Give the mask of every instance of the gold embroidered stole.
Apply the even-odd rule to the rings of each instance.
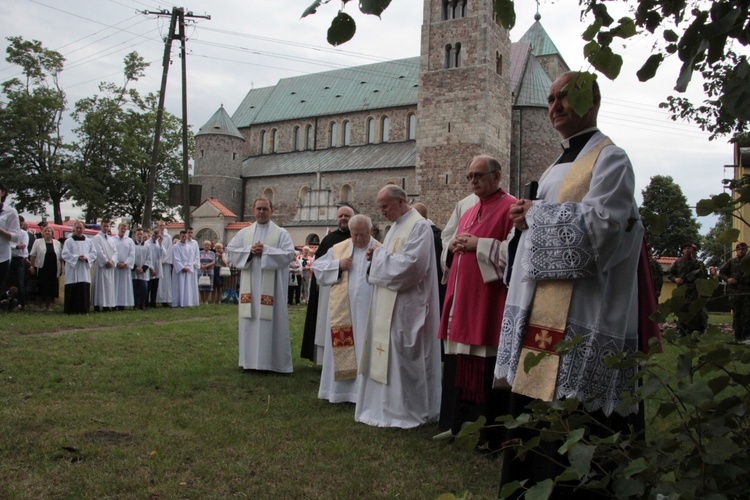
[[[276,275],[275,270],[262,270],[261,283],[260,320],[272,320],[273,316],[274,296]],[[239,316],[248,319],[252,318],[252,269],[249,267],[242,270],[240,278],[240,293]],[[264,246],[278,247],[280,233],[278,226],[274,222],[269,222],[268,232]],[[256,222],[244,235],[243,242],[244,247],[250,247],[254,244],[255,232],[258,226]],[[251,254],[250,258],[262,259],[262,256],[254,256]]]
[[[370,363],[369,374],[370,378],[384,384],[388,384],[388,367],[390,344],[390,334],[394,308],[398,292],[383,286],[377,286],[377,303],[373,319],[373,311],[370,312],[369,322],[374,320],[372,342],[370,349]],[[393,227],[386,237],[383,245],[388,252],[395,254],[402,254],[405,249],[405,244],[417,222],[424,219],[416,210],[411,209],[409,214],[401,224]],[[423,311],[413,311],[414,314],[421,314]]]
[[[348,285],[349,271],[342,271],[340,281],[331,286],[330,290],[329,309],[331,327],[330,332],[332,342],[334,369],[334,381],[355,379],[357,375],[357,369],[355,345]],[[332,252],[334,260],[340,260],[353,255],[354,249],[352,241],[349,239],[332,246]]]
[[[575,280],[545,280],[537,283],[531,309],[528,326],[524,339],[512,388],[513,392],[525,395],[533,398],[551,401],[554,397],[559,366],[559,356],[554,350],[555,345],[563,339]],[[606,137],[592,149],[572,164],[561,185],[557,198],[557,203],[568,202],[580,203],[589,190],[594,166],[602,149],[613,143]],[[524,361],[530,353],[546,353],[541,361],[527,372],[524,367]],[[548,173],[550,168],[542,175],[542,179]]]

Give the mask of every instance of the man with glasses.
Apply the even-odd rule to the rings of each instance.
[[[745,242],[738,242],[735,248],[736,252],[736,256],[725,263],[720,270],[720,279],[725,280],[727,284],[727,292],[733,313],[733,328],[735,336],[735,341],[738,343],[748,340],[750,336],[750,274],[742,269],[743,261],[747,255],[748,247]]]
[[[472,159],[467,177],[473,193],[479,200],[476,204],[464,212],[457,226],[456,236],[449,242],[446,262],[450,270],[438,337],[444,341],[443,393],[441,403],[441,430],[449,430],[458,433],[464,422],[477,420],[482,414],[490,422],[507,411],[507,392],[492,391],[492,382],[502,318],[498,311],[503,309],[508,289],[502,279],[505,266],[506,239],[513,226],[509,214],[510,208],[517,200],[500,187],[501,165],[495,158],[482,155]],[[499,434],[493,431],[493,436],[484,436],[491,448],[500,448]]]

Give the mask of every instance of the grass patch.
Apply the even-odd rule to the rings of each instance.
[[[186,309],[157,309],[145,312],[128,311],[70,317],[57,313],[17,313],[0,315],[0,478],[0,498],[393,498],[434,498],[442,493],[470,490],[476,498],[496,498],[499,478],[499,461],[465,454],[453,448],[442,449],[430,439],[437,431],[433,425],[409,431],[375,428],[353,422],[353,404],[333,405],[317,399],[320,370],[298,357],[305,311],[304,305],[290,308],[294,373],[290,375],[243,373],[237,366],[237,310],[231,305],[212,305]]]

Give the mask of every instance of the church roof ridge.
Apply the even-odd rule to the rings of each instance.
[[[531,26],[521,37],[518,41],[530,42],[532,47],[532,52],[534,56],[556,55],[562,58],[562,55],[552,40],[547,33],[539,19],[535,17],[535,21]]]
[[[217,198],[210,197],[205,200],[218,209],[221,214],[226,217],[237,217],[237,215],[235,214],[220,202]]]
[[[199,130],[196,136],[213,134],[220,135],[228,135],[245,140],[237,127],[234,123],[231,118],[222,105]]]

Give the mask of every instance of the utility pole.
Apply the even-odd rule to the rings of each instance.
[[[187,104],[187,94],[186,53],[185,18],[202,18],[210,20],[210,16],[198,16],[179,7],[173,7],[171,14],[167,10],[155,11],[142,11],[143,14],[162,16],[170,15],[170,23],[169,32],[165,39],[165,49],[163,59],[163,69],[155,129],[154,139],[144,211],[143,226],[150,229],[156,178],[157,171],[166,88],[172,43],[173,39],[179,39],[181,43],[182,75],[182,120],[183,130],[182,134],[183,144],[183,217],[186,230],[190,223],[188,144]],[[179,34],[176,31],[179,25]]]

